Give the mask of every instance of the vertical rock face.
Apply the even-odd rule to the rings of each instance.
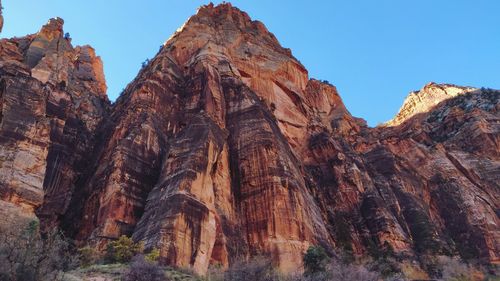
[[[320,210],[307,189],[304,169],[290,143],[303,150],[307,131],[307,119],[313,111],[306,102],[307,72],[260,22],[252,22],[246,14],[228,5],[204,7],[185,24],[184,28],[171,38],[157,55],[127,88],[115,107],[109,125],[105,125],[107,135],[95,167],[95,171],[85,188],[83,214],[75,214],[82,220],[75,230],[80,239],[90,239],[100,245],[122,234],[132,234],[136,240],[145,240],[146,246],[159,248],[166,262],[180,266],[192,265],[197,272],[204,272],[212,261],[225,264],[237,258],[258,254],[271,254],[283,269],[292,269],[301,262],[302,254],[312,242],[332,243],[322,220]]]
[[[391,250],[409,256],[443,253],[458,253],[465,258],[481,258],[483,262],[499,263],[499,203],[500,140],[499,91],[432,84],[410,94],[400,112],[388,126],[369,128],[363,120],[350,115],[334,86],[309,78],[305,68],[263,25],[229,4],[203,6],[163,46],[155,57],[145,65],[112,107],[108,106],[101,62],[90,47],[72,47],[62,30],[62,19],[51,20],[38,34],[0,42],[1,105],[0,194],[5,213],[14,214],[14,209],[37,214],[47,227],[58,224],[81,243],[89,243],[102,249],[108,241],[127,235],[145,242],[146,248],[159,248],[163,263],[190,267],[203,274],[210,264],[228,265],[239,259],[268,254],[283,271],[293,271],[300,267],[303,253],[311,245],[321,245],[329,250],[340,249],[356,255],[378,255]]]
[[[102,63],[90,46],[72,48],[69,38],[63,36],[63,19],[51,19],[38,33],[26,37],[0,41],[1,122],[0,135],[1,139],[0,166],[0,191],[1,203],[18,209],[27,216],[33,216],[35,211],[41,219],[46,221],[48,225],[57,224],[59,216],[65,213],[70,201],[76,179],[85,169],[85,157],[92,149],[95,137],[94,132],[101,119],[106,116],[109,105],[105,92],[106,88],[102,70]]]

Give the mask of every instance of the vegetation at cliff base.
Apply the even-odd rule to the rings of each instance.
[[[77,257],[71,253],[71,244],[58,229],[52,229],[42,235],[39,230],[39,220],[34,220],[24,224],[20,223],[12,226],[8,229],[2,229],[0,232],[0,280],[20,280],[27,281],[50,280],[63,280],[64,272],[74,268],[78,265]]]
[[[142,254],[144,250],[144,246],[142,242],[136,243],[130,238],[124,235],[121,235],[118,240],[111,242],[107,244],[105,260],[108,263],[125,263],[130,262],[133,257],[137,255]]]
[[[9,230],[0,230],[0,281],[36,281],[55,280],[80,281],[96,278],[100,280],[145,281],[171,281],[175,280],[194,281],[347,281],[360,280],[364,281],[387,280],[428,280],[432,278],[440,280],[497,280],[493,275],[487,276],[471,265],[464,263],[458,258],[442,256],[427,256],[426,260],[431,264],[436,273],[432,275],[422,269],[418,263],[400,259],[392,250],[380,254],[377,259],[362,258],[352,259],[352,253],[347,254],[350,258],[344,258],[345,253],[334,253],[316,245],[308,248],[303,257],[304,268],[297,268],[296,272],[281,272],[269,258],[261,256],[233,261],[228,268],[212,265],[205,276],[198,276],[190,269],[159,265],[160,249],[152,248],[145,252],[143,243],[133,241],[130,237],[122,236],[108,243],[104,253],[89,245],[78,248],[57,229],[41,232],[38,221],[34,220],[26,223],[20,223]]]

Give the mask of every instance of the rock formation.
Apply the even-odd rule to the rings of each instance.
[[[447,84],[439,85],[434,83],[430,83],[422,89],[423,90],[411,92],[405,100],[402,107],[396,116],[386,124],[392,126],[400,125],[401,124],[415,115],[421,113],[426,113],[443,101],[475,90],[474,88],[468,87],[461,87]]]
[[[311,245],[319,244],[329,250],[341,249],[354,255],[378,255],[389,250],[408,257],[441,253],[458,253],[465,258],[478,258],[485,263],[500,263],[499,201],[500,163],[500,91],[433,84],[410,94],[398,115],[385,126],[371,128],[348,112],[334,86],[308,77],[307,69],[260,23],[229,4],[211,5],[201,7],[162,47],[156,56],[145,65],[112,106],[108,104],[101,62],[90,47],[72,47],[69,38],[64,38],[61,19],[53,19],[36,35],[0,41],[1,104],[0,197],[6,213],[14,214],[14,209],[38,215],[46,226],[59,225],[82,244],[88,243],[102,249],[106,243],[124,234],[145,242],[146,249],[159,248],[162,262],[178,266],[189,266],[203,274],[210,264],[228,265],[238,259],[258,255],[269,255],[284,272],[299,269],[304,251]]]
[[[109,105],[101,61],[90,46],[72,48],[69,38],[63,37],[63,19],[52,19],[37,33],[26,37],[0,41],[0,89],[1,119],[0,137],[1,141],[0,158],[0,194],[2,210],[13,209],[27,217],[33,216],[37,211],[39,219],[46,220],[48,225],[57,224],[60,216],[65,213],[77,180],[85,169],[87,155],[94,145],[96,127],[107,114]]]

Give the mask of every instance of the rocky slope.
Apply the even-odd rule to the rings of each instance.
[[[0,41],[0,75],[2,98],[0,168],[0,199],[6,214],[38,214],[45,226],[59,225],[82,244],[89,243],[102,249],[107,242],[124,234],[145,242],[146,248],[159,247],[163,263],[190,267],[203,274],[210,264],[228,265],[238,259],[262,254],[271,256],[284,272],[298,270],[304,252],[310,245],[318,244],[330,250],[341,249],[355,255],[379,255],[390,250],[407,257],[443,253],[458,253],[465,258],[477,258],[486,263],[498,263],[500,259],[499,205],[500,159],[500,91],[431,84],[409,96],[398,115],[386,126],[371,128],[348,112],[334,86],[309,78],[306,69],[262,24],[229,4],[203,6],[163,46],[128,86],[113,106],[108,105],[101,62],[90,47],[72,47],[68,38],[64,38],[61,19],[53,19],[36,35]]]

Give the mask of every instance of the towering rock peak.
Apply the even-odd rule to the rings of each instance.
[[[64,38],[63,29],[64,21],[59,18],[53,18],[46,23],[34,37],[25,53],[25,63],[31,68],[35,68],[46,55],[51,56],[58,55],[71,48],[70,42]],[[43,77],[39,75],[37,76],[46,82],[49,77]],[[50,72],[56,72],[55,69],[51,69]],[[48,72],[44,73],[48,75]]]
[[[57,223],[60,215],[64,213],[75,187],[75,180],[84,172],[81,168],[91,153],[96,139],[94,132],[103,118],[107,117],[110,106],[106,93],[106,87],[101,60],[90,46],[72,47],[69,35],[65,35],[63,28],[64,22],[60,17],[49,20],[37,33],[20,38],[4,39],[0,40],[0,141],[2,148],[0,155],[0,205],[21,216],[30,217],[36,214],[49,227]],[[0,219],[0,228],[6,220]],[[13,216],[5,216],[14,220]]]
[[[276,38],[261,22],[252,20],[246,13],[228,3],[215,6],[212,4],[201,6],[196,14],[191,17],[165,44],[168,47],[178,47],[176,43],[181,43],[181,47],[189,56],[196,52],[200,52],[200,49],[210,49],[217,45],[223,47],[221,52],[227,54],[231,49],[237,47],[230,54],[248,59],[252,56],[258,56],[261,51],[271,51],[273,56],[281,55],[280,57],[283,61],[291,57],[291,51],[281,46]],[[183,65],[185,61],[181,57],[179,62]],[[184,46],[189,42],[194,43],[190,46]]]
[[[271,38],[275,44],[279,45],[279,43],[276,39],[273,34],[268,31],[264,24],[256,20],[252,20],[247,13],[233,6],[229,3],[225,3],[217,5],[211,3],[199,7],[195,15],[191,16],[184,24],[181,28],[178,29],[176,33],[180,32],[186,28],[194,27],[196,25],[206,25],[207,27],[218,28],[222,28],[235,30],[237,29],[241,31],[254,33],[252,34],[259,35]]]
[[[103,65],[101,58],[97,56],[94,48],[88,45],[75,47],[75,56],[73,60],[73,64],[75,64],[75,68],[74,73],[76,78],[85,81],[91,81],[95,82],[95,86],[97,93],[101,96],[106,97],[107,87],[105,78],[104,74]]]
[[[44,83],[55,85],[63,85],[69,88],[81,88],[77,91],[82,92],[82,87],[90,89],[85,94],[91,94],[103,99],[107,100],[106,92],[107,90],[102,61],[91,46],[82,46],[72,47],[70,35],[64,32],[64,20],[60,18],[52,18],[37,33],[20,38],[6,39],[0,40],[0,63],[9,70],[8,66],[16,68],[18,72],[21,68],[29,72],[30,76]]]
[[[290,50],[282,47],[274,35],[260,22],[252,20],[247,14],[229,4],[221,4],[216,6],[209,4],[200,8],[165,44],[159,56],[164,56],[176,62],[182,75],[192,75],[199,74],[207,69],[214,70],[234,77],[244,83],[272,109],[280,127],[288,139],[292,141],[294,146],[302,146],[306,143],[304,139],[308,121],[313,114],[312,106],[308,102],[310,98],[306,89],[309,82],[308,72],[305,68],[297,59],[293,57]],[[214,111],[221,112],[212,108],[204,108],[211,115],[215,115]],[[153,63],[152,68],[156,67]]]
[[[393,119],[386,123],[388,126],[395,126],[400,124],[418,114],[427,112],[441,102],[465,93],[477,90],[476,88],[458,86],[450,84],[438,84],[431,82],[424,86],[421,90],[412,92],[408,95],[398,113]]]
[[[48,21],[41,29],[38,33],[38,36],[47,40],[50,41],[54,39],[59,39],[63,34],[64,21],[62,18],[56,17],[57,18],[52,18],[48,20]]]
[[[192,266],[198,273],[205,273],[210,263],[228,264],[238,258],[260,252],[271,254],[275,263],[288,271],[301,264],[302,254],[313,242],[330,240],[319,210],[307,190],[303,164],[297,160],[307,153],[309,132],[330,127],[328,118],[336,109],[345,110],[335,87],[316,80],[309,80],[306,69],[276,39],[262,24],[251,20],[247,14],[227,4],[205,6],[168,40],[157,55],[145,65],[133,82],[129,84],[113,109],[112,117],[105,125],[103,148],[92,174],[84,187],[79,202],[84,202],[82,213],[69,217],[68,221],[80,221],[76,231],[77,238],[102,247],[105,243],[124,234],[132,234],[135,240],[143,240],[148,248],[159,247],[164,262],[180,266]],[[236,233],[245,228],[244,238]]]
[[[246,12],[244,12],[235,7],[233,7],[231,3],[224,3],[217,5],[211,4],[200,6],[195,15],[188,20],[188,22],[195,21],[209,23],[226,21],[235,24],[241,28],[246,27],[250,25],[252,21]]]
[[[190,18],[187,25],[194,22],[211,26],[219,26],[224,29],[232,28],[233,29],[238,29],[244,32],[248,32],[255,36],[260,36],[267,39],[275,45],[280,46],[279,42],[274,35],[270,32],[268,30],[262,22],[256,20],[252,20],[247,13],[233,6],[229,3],[224,3],[216,6],[212,4],[202,6],[198,9],[197,14]]]

